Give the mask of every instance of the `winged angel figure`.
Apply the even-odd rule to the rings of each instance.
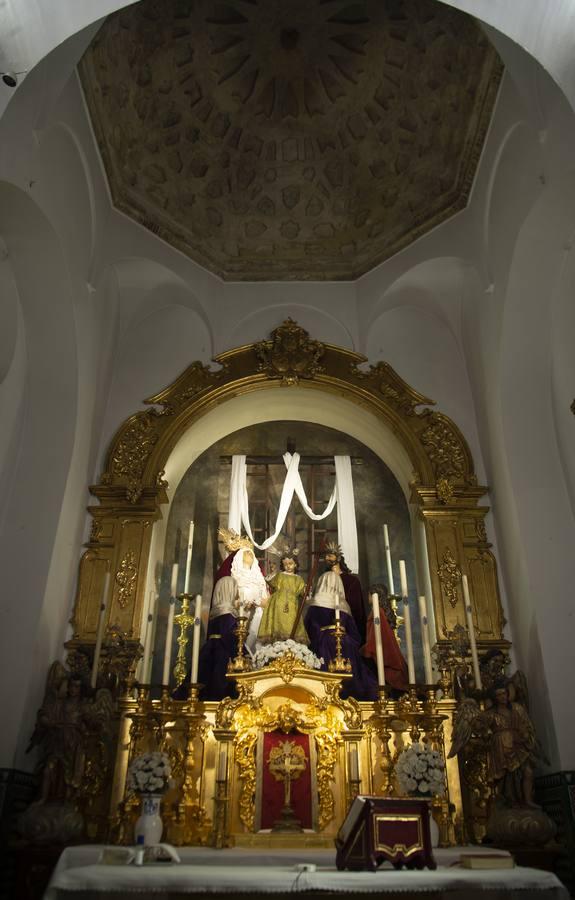
[[[449,753],[450,758],[461,753],[472,737],[483,745],[487,755],[488,779],[493,788],[495,797],[512,806],[537,807],[533,800],[533,767],[536,762],[544,758],[528,713],[528,698],[525,678],[522,672],[517,672],[512,678],[496,683],[488,693],[488,706],[484,711],[472,697],[461,700],[454,728],[452,746]]]
[[[37,748],[40,753],[39,768],[42,774],[40,792],[37,804],[52,802],[64,803],[72,799],[82,783],[84,777],[90,740],[108,729],[113,713],[113,702],[110,692],[105,689],[98,690],[94,698],[90,699],[83,696],[83,685],[80,679],[76,678],[59,662],[55,662],[50,666],[43,703],[37,715],[36,726],[27,751]]]

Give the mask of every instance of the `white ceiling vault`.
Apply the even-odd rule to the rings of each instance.
[[[84,57],[81,67],[83,83],[115,206],[219,276],[229,280],[354,280],[466,205],[501,74],[501,61],[473,18],[430,0],[291,0],[163,0],[145,0],[108,18]]]

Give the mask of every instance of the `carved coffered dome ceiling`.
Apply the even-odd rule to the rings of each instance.
[[[108,18],[81,63],[82,81],[116,206],[205,267],[228,280],[355,279],[465,206],[492,109],[502,67],[497,56],[472,18],[431,0],[227,0],[145,0]]]

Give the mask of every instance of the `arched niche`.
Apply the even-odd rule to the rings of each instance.
[[[478,485],[471,454],[462,433],[448,417],[432,409],[433,401],[413,390],[384,362],[365,368],[366,359],[354,352],[312,340],[306,331],[289,319],[272,332],[269,340],[228,351],[216,358],[217,369],[195,362],[170,386],[146,401],[150,408],[132,415],[119,429],[110,446],[100,482],[90,490],[101,502],[90,509],[94,526],[81,563],[70,648],[89,650],[95,639],[105,570],[112,571],[112,589],[105,615],[108,625],[136,650],[143,630],[150,565],[164,543],[163,505],[169,503],[182,476],[196,458],[222,436],[247,424],[285,419],[309,421],[345,430],[378,454],[394,473],[413,509],[412,529],[421,588],[432,598],[437,637],[445,641],[457,624],[465,624],[460,574],[468,574],[480,647],[503,643],[503,623],[495,562],[485,530],[484,517],[489,508],[477,505],[488,489]]]

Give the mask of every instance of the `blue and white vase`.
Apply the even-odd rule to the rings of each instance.
[[[135,824],[135,844],[142,843],[142,836],[144,846],[151,846],[160,842],[163,830],[163,823],[160,815],[161,795],[151,794],[141,794],[141,812]]]

